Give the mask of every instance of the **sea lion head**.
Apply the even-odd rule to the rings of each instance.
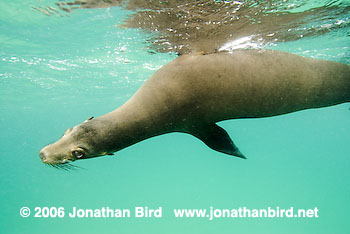
[[[67,129],[59,140],[52,144],[50,144],[45,147],[39,152],[39,156],[43,163],[54,166],[57,166],[70,163],[71,162],[82,159],[86,159],[96,157],[107,155],[110,155],[104,148],[99,140],[101,135],[101,130],[98,126],[100,125],[99,121],[92,121],[92,117],[83,123],[71,128]]]

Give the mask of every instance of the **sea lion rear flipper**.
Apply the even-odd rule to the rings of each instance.
[[[214,123],[215,124],[205,125],[200,127],[202,128],[196,128],[195,132],[190,133],[193,135],[204,142],[210,148],[223,153],[242,158],[246,159],[246,158],[239,150],[235,145],[228,134],[225,130]]]

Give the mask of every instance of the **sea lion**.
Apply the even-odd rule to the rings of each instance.
[[[67,130],[61,139],[54,143],[43,148],[39,154],[44,163],[52,165],[64,164],[76,160],[108,155],[148,138],[167,133],[180,132],[191,134],[203,141],[206,145],[215,150],[226,154],[244,158],[242,154],[234,144],[225,130],[218,126],[216,122],[231,119],[269,117],[311,108],[325,107],[350,101],[350,65],[329,61],[312,59],[277,51],[263,50],[239,50],[231,53],[223,52],[208,54],[190,54],[181,56],[161,68],[149,79],[140,88],[124,105],[109,113],[94,119],[90,118],[83,123]]]

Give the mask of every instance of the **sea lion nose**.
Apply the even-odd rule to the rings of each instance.
[[[39,153],[39,157],[40,157],[42,161],[46,161],[46,156],[44,152],[43,151],[42,149]]]

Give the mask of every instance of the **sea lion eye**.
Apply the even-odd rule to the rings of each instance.
[[[73,152],[72,150],[72,154],[76,159],[80,159],[84,157],[84,152],[80,150],[74,150]]]

